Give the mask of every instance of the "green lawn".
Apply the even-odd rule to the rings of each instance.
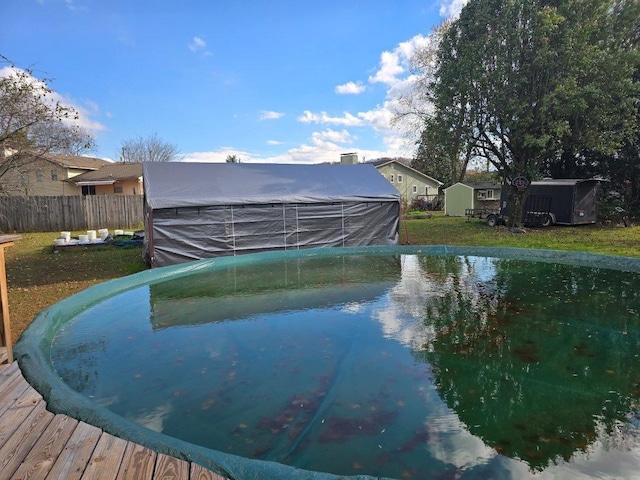
[[[569,226],[555,226],[544,228],[526,229],[526,233],[520,234],[511,233],[506,227],[488,227],[482,220],[456,217],[446,217],[437,211],[431,218],[402,220],[400,243],[406,244],[484,246],[528,248],[588,252],[600,254],[634,257],[640,257],[640,226],[626,227],[614,225],[609,226],[593,225]]]

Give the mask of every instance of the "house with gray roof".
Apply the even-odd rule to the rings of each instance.
[[[130,195],[142,195],[144,192],[143,185],[142,164],[138,162],[130,163],[109,163],[100,167],[98,170],[89,171],[76,176],[69,180],[73,184],[80,188],[83,195],[111,195],[115,194]]]
[[[75,177],[84,173],[98,170],[102,167],[112,163],[106,160],[90,157],[55,154],[49,153],[41,154],[33,152],[20,152],[3,158],[0,162],[0,193],[6,195],[29,196],[45,196],[78,195],[82,194],[82,188],[69,181]]]

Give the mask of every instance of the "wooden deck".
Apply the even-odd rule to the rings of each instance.
[[[68,480],[226,480],[221,476],[195,464],[154,452],[140,445],[112,436],[95,427],[60,414],[54,414],[46,410],[46,402],[25,380],[16,362],[9,365],[0,365],[0,480],[25,480],[29,479]]]

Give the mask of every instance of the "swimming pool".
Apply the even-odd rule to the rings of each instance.
[[[373,247],[270,253],[203,261],[180,267],[154,270],[98,286],[66,300],[39,316],[16,348],[22,369],[54,408],[151,447],[205,464],[232,478],[280,476],[374,475],[395,478],[418,478],[454,475],[465,478],[512,477],[553,474],[571,477],[587,471],[615,477],[640,466],[638,424],[640,374],[638,317],[640,284],[638,261],[556,252],[433,247]]]

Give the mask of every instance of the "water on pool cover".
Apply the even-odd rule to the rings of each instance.
[[[58,374],[73,388],[129,420],[180,439],[244,457],[276,461],[306,469],[343,474],[365,474],[399,478],[499,478],[551,473],[568,478],[586,473],[603,477],[625,477],[640,470],[640,331],[638,327],[640,280],[638,274],[558,264],[477,257],[403,255],[399,256],[354,256],[290,260],[196,274],[128,291],[92,307],[66,324],[55,337],[51,357]]]

